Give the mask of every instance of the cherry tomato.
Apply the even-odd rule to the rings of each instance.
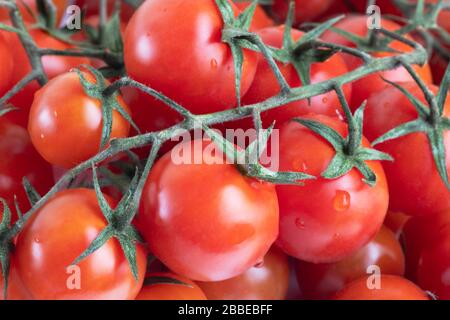
[[[338,1],[328,0],[318,0],[314,1],[306,0],[295,0],[295,23],[298,24],[305,22],[312,21],[319,16],[325,12],[331,7],[332,3]],[[278,22],[285,22],[289,8],[290,0],[274,0],[272,7],[273,12]]]
[[[102,128],[102,108],[101,101],[91,97],[86,94],[80,82],[77,72],[68,72],[53,79],[36,93],[35,99],[31,108],[28,128],[33,144],[41,155],[50,163],[66,168],[70,168],[95,155],[99,150]],[[120,114],[117,110],[113,110],[111,138],[120,138],[128,136],[130,125]],[[124,110],[129,113],[128,108],[119,95],[118,101]],[[85,72],[84,75],[88,81],[95,82],[92,75]],[[66,102],[61,105],[61,101]]]
[[[34,94],[39,88],[38,82],[34,81],[27,86],[12,98],[10,102],[16,107],[21,109],[19,111],[8,113],[6,117],[19,124],[26,127],[28,119],[29,110],[33,100]],[[89,64],[90,60],[83,57],[55,56],[44,56],[42,59],[44,70],[50,80],[60,74],[70,71],[71,69],[83,64]],[[31,68],[28,57],[18,37],[9,35],[10,44],[15,61],[18,61],[14,65],[14,75],[12,79],[12,85],[17,83],[31,71]],[[43,48],[59,50],[69,50],[73,46],[54,38],[44,31],[38,29],[30,30],[30,34],[39,48]]]
[[[237,104],[235,90],[235,79],[234,64],[230,46],[221,40],[223,21],[215,0],[201,0],[193,1],[176,0],[172,1],[160,0],[144,2],[130,21],[126,30],[124,55],[127,72],[134,79],[161,92],[196,114],[209,113],[231,108]],[[245,49],[243,53],[243,62],[241,88],[241,97],[247,91],[253,79],[257,63],[257,56],[255,52]],[[183,19],[178,18],[183,15]]]
[[[208,300],[199,286],[190,280],[171,273],[152,273],[145,278],[143,287],[135,300]]]
[[[147,240],[151,252],[169,268],[175,272],[190,279],[202,281],[220,281],[237,276],[258,263],[264,256],[278,235],[278,203],[274,185],[242,176],[235,166],[228,163],[211,142],[196,140],[178,144],[173,151],[166,154],[154,165],[143,191],[139,217],[139,227],[143,236]],[[179,155],[185,160],[181,164],[176,159]]]
[[[404,227],[411,217],[411,216],[405,214],[401,212],[388,211],[384,224],[387,227],[394,233],[397,239],[401,239],[401,238],[403,234]]]
[[[14,256],[12,256],[11,259],[10,272],[8,282],[8,288],[6,300],[32,300],[32,298],[26,287],[24,285],[19,275],[17,270]],[[2,274],[0,272],[0,300],[5,300],[4,293],[4,282]],[[0,216],[2,215],[0,209]]]
[[[45,204],[32,218],[18,237],[16,250],[18,271],[23,281],[35,299],[94,299],[99,300],[108,299],[134,299],[139,292],[143,283],[146,266],[146,253],[142,246],[137,245],[136,252],[138,271],[138,280],[135,280],[118,240],[110,239],[100,248],[75,266],[71,266],[72,262],[82,253],[86,250],[91,243],[108,224],[100,209],[94,190],[86,189],[71,189],[58,193]],[[107,200],[112,208],[117,204],[114,200],[106,196]]]
[[[398,276],[388,275],[381,275],[380,283],[382,288],[377,289],[375,288],[371,289],[368,284],[369,280],[365,277],[355,281],[345,287],[345,288],[335,295],[334,299],[337,300],[429,300],[428,296],[418,286],[404,278]]]
[[[404,255],[400,244],[393,233],[387,228],[383,226],[380,230],[376,237],[365,246],[352,255],[338,262],[329,264],[314,264],[301,261],[297,262],[296,272],[299,285],[305,299],[325,299],[330,297],[342,289],[348,284],[353,281],[368,274],[368,268],[375,265],[379,267],[382,274],[389,274],[403,276],[405,268]]]
[[[10,87],[13,76],[14,62],[14,57],[11,53],[11,50],[8,44],[6,37],[0,32],[0,61],[2,62],[2,66],[0,69],[0,98],[7,92]]]
[[[25,22],[32,23],[36,21],[31,13],[30,15],[29,8],[33,13],[37,14],[38,10],[37,9],[37,0],[19,0],[16,1],[21,14]],[[68,0],[53,0],[53,4],[55,5],[57,15],[56,17],[58,23],[62,18],[65,13],[66,8],[68,4]],[[6,20],[10,20],[9,14],[9,10],[1,6],[0,11],[0,21]]]
[[[378,161],[366,162],[378,178],[376,186],[371,187],[363,182],[361,173],[354,169],[338,179],[328,180],[321,176],[335,155],[335,151],[329,142],[295,121],[291,121],[283,126],[280,130],[280,152],[279,167],[280,171],[301,171],[316,177],[315,180],[306,181],[304,186],[280,185],[276,186],[280,207],[280,231],[277,244],[289,255],[308,262],[317,263],[326,263],[338,261],[352,254],[368,243],[376,234],[380,228],[386,215],[388,204],[388,195],[386,179],[381,165]],[[318,121],[329,126],[345,137],[347,133],[347,127],[344,122],[337,119],[321,115],[310,115],[303,118]],[[369,147],[368,141],[364,138],[362,146]]]
[[[274,120],[278,126],[294,117],[310,113],[317,113],[335,116],[342,111],[338,98],[335,92],[330,92],[311,98],[310,105],[307,100],[300,100],[262,114],[261,117],[266,126],[270,126]],[[269,64],[260,53],[260,60],[254,80],[249,90],[243,100],[243,104],[251,104],[261,102],[279,93],[280,87],[272,70]],[[326,61],[322,63],[314,63],[311,68],[311,83],[316,83],[334,78],[340,75],[345,74],[348,70],[344,62],[339,55],[334,55]],[[265,43],[273,47],[281,48],[283,39],[284,27],[280,26],[262,29],[257,32]],[[287,64],[277,63],[283,75],[290,86],[294,88],[301,86],[301,82],[293,64]],[[298,40],[304,34],[300,31],[293,29],[292,34],[293,39]],[[345,95],[349,100],[351,96],[351,86],[345,86]]]
[[[450,210],[446,210],[430,216],[413,217],[407,222],[404,228],[404,240],[406,260],[406,271],[407,277],[413,281],[417,281],[417,270],[423,249],[427,247],[431,247],[437,243],[439,238],[441,237],[444,230],[447,230],[450,225]]]
[[[255,9],[255,10],[252,22],[250,28],[250,30],[256,30],[272,26],[276,23],[267,15],[267,14],[261,5],[257,5]],[[246,1],[238,2],[234,1],[235,5],[242,11],[244,11],[247,7],[251,5],[252,1]]]
[[[412,81],[411,75],[403,68],[397,68],[392,70],[377,73],[367,76],[352,83],[352,107],[356,109],[373,93],[381,90],[388,85],[382,78],[397,82],[408,81]],[[348,15],[333,26],[361,37],[366,36],[368,32],[367,21],[367,16],[363,15]],[[328,30],[322,36],[323,40],[329,42],[354,47],[354,43],[342,36],[332,31]],[[425,63],[424,67],[414,66],[415,70],[422,79],[427,83],[432,83],[432,77],[429,65]],[[350,71],[362,66],[362,60],[354,56],[347,54],[343,54],[343,57]],[[388,47],[399,52],[409,52],[414,49],[399,41],[392,41]],[[383,28],[392,31],[398,30],[402,27],[396,23],[382,18],[381,23]],[[373,57],[380,58],[394,55],[389,52],[372,52]],[[408,35],[406,37],[411,39]]]
[[[414,216],[432,214],[450,208],[450,195],[439,174],[432,154],[428,138],[424,133],[418,132],[380,144],[377,148],[391,155],[396,161],[383,163],[388,181],[390,196],[390,208],[395,211],[402,211]],[[418,115],[416,110],[405,95],[395,87],[390,86],[372,95],[368,101],[365,111],[364,131],[366,136],[371,140],[379,137],[390,130],[404,123],[417,119]],[[411,94],[427,105],[422,92],[415,83],[401,83]],[[447,151],[446,162],[447,170],[450,170],[450,132],[446,131],[444,135],[444,144]],[[444,114],[450,116],[450,99],[446,100]],[[434,85],[429,88],[436,93],[437,89]],[[412,153],[418,156],[411,157]]]
[[[434,244],[424,247],[421,254],[417,272],[417,283],[423,288],[431,292],[440,300],[450,300],[450,283],[448,280],[448,275],[450,267],[450,224],[445,230],[442,230],[441,235]]]
[[[289,266],[287,256],[275,246],[265,256],[263,262],[251,268],[239,276],[227,280],[216,282],[197,282],[209,300],[283,300],[286,296],[289,283]]]
[[[14,207],[14,196],[16,194],[20,209],[24,212],[30,208],[30,204],[22,185],[22,180],[25,176],[41,195],[46,193],[53,184],[52,175],[52,169],[50,165],[44,161],[36,151],[31,143],[28,133],[25,129],[6,120],[0,117],[0,153],[1,157],[0,166],[0,198],[4,198],[13,213],[12,218],[13,221],[17,220]]]

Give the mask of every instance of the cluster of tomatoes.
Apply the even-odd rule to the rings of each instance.
[[[114,209],[122,207],[122,192],[112,188],[102,188],[104,204],[111,208],[112,216],[103,211],[97,190],[80,186],[57,192],[36,210],[12,242],[7,292],[7,299],[367,299],[450,299],[450,192],[437,168],[428,135],[418,131],[377,145],[377,149],[392,156],[395,161],[363,160],[336,177],[330,179],[322,175],[336,159],[337,146],[304,124],[308,121],[326,126],[336,139],[344,142],[351,133],[339,95],[332,91],[303,100],[294,101],[260,114],[265,128],[275,122],[279,135],[279,172],[302,172],[316,178],[297,184],[275,184],[247,176],[235,165],[220,160],[222,154],[204,152],[201,163],[174,164],[170,152],[159,154],[143,187],[138,212],[131,224],[123,224],[123,216],[114,217]],[[6,211],[26,212],[32,207],[21,181],[25,177],[39,194],[44,196],[63,174],[98,154],[103,133],[106,100],[94,93],[100,85],[107,86],[115,79],[100,81],[97,73],[81,65],[102,68],[105,64],[97,59],[71,54],[42,56],[42,67],[49,81],[41,87],[35,79],[7,101],[16,108],[0,117],[0,198],[4,199],[0,217],[7,223]],[[236,17],[251,5],[251,1],[179,0],[145,0],[136,10],[124,2],[121,13],[124,69],[128,77],[168,97],[193,114],[204,115],[237,107],[235,57],[228,42],[223,41],[224,19],[218,3],[227,2]],[[367,150],[376,138],[419,117],[410,97],[384,79],[397,83],[425,106],[430,101],[404,66],[371,74],[343,86],[342,92],[354,112],[366,101],[360,150]],[[125,87],[107,98],[113,103],[109,140],[125,138],[141,133],[162,131],[184,120],[180,113],[134,87]],[[325,42],[356,49],[356,44],[336,28],[364,39],[369,33],[364,1],[295,0],[294,25],[322,21],[339,14],[346,15],[319,37]],[[284,50],[291,62],[275,62],[290,88],[303,86],[295,60],[308,57],[286,49],[285,21],[290,1],[274,0],[272,5],[257,5],[249,28],[267,46]],[[244,47],[239,88],[242,105],[258,104],[278,94],[281,88],[272,66],[262,53]],[[16,32],[0,31],[0,96],[4,95],[33,70],[28,53]],[[83,49],[77,44],[89,38],[84,28],[68,42],[36,23],[36,1],[26,0],[18,4],[30,36],[39,48],[72,52]],[[360,68],[363,60],[348,53],[338,52],[321,61],[311,62],[309,71],[311,84],[334,79]],[[425,65],[411,67],[431,93],[436,94],[448,63],[434,55]],[[396,38],[385,51],[367,50],[374,59],[410,53],[415,49]],[[85,10],[84,22],[94,28],[99,26],[99,1],[74,1]],[[450,170],[450,131],[434,138],[442,142],[444,170]],[[390,0],[377,1],[383,14],[403,15]],[[100,237],[110,237],[72,267],[73,262]],[[244,118],[220,126],[245,129],[253,127],[253,122]],[[382,27],[392,32],[401,29],[401,23],[383,17]],[[71,1],[54,0],[58,22]],[[450,33],[446,10],[438,16],[439,24]],[[307,33],[292,27],[291,38],[295,43]],[[0,20],[11,26],[7,8],[0,8]],[[445,100],[442,117],[450,116],[450,99]],[[213,142],[206,140],[200,142],[201,150],[207,150]],[[366,183],[367,171],[374,175],[375,184]],[[195,148],[197,141],[187,141],[184,150]],[[421,42],[413,32],[404,37]],[[135,151],[145,159],[148,149]],[[119,161],[130,161],[126,155],[118,154]],[[108,1],[108,12],[114,10],[114,1]],[[98,166],[109,167],[110,162],[103,161]]]

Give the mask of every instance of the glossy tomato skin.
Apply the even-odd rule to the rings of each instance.
[[[368,280],[366,277],[355,280],[334,296],[334,300],[429,300],[429,299],[426,293],[413,283],[402,277],[391,275],[381,275],[381,289],[369,289],[367,284]]]
[[[310,105],[307,100],[301,100],[261,114],[264,125],[270,126],[274,120],[279,128],[284,123],[297,116],[312,113],[324,114],[330,116],[335,116],[343,112],[335,92],[331,92],[311,98]],[[261,102],[278,94],[281,89],[269,64],[260,53],[259,58],[260,60],[254,80],[249,90],[243,98],[243,104],[247,105]],[[317,83],[328,80],[344,74],[348,71],[347,67],[338,53],[322,63],[313,63],[311,69],[311,83]],[[267,45],[278,48],[282,47],[283,36],[284,32],[284,26],[261,29],[257,33]],[[289,85],[293,88],[301,86],[301,82],[293,64],[285,64],[278,62],[277,64],[286,80]],[[302,37],[303,32],[293,29],[292,32],[292,39],[297,40]],[[347,99],[351,99],[351,85],[344,86],[344,92]]]
[[[78,269],[71,270],[67,268],[91,243],[107,225],[106,220],[100,210],[96,196],[95,191],[90,189],[71,189],[58,193],[45,204],[32,218],[18,237],[16,250],[18,270],[23,282],[35,299],[61,299],[65,300],[80,299],[111,300],[134,299],[139,292],[143,282],[146,266],[146,253],[141,245],[137,245],[136,250],[138,273],[138,280],[135,280],[118,240],[110,239],[100,248],[77,265]],[[79,289],[72,289],[76,284],[76,279],[77,273],[81,276]],[[117,205],[115,201],[106,196],[107,202],[113,207]]]
[[[41,86],[35,81],[28,85],[9,101],[20,110],[7,114],[6,117],[15,122],[25,127],[27,126],[29,111],[35,93]],[[44,69],[49,79],[53,78],[83,64],[90,64],[90,60],[84,57],[52,56],[44,56],[42,59]],[[10,49],[14,56],[14,60],[18,62],[14,64],[13,76],[11,85],[16,84],[31,71],[31,66],[25,51],[18,37],[9,35],[9,43],[12,49]],[[59,50],[68,50],[73,47],[66,43],[54,38],[44,31],[37,29],[32,29],[30,34],[39,48],[43,48]]]
[[[380,72],[367,76],[352,83],[352,97],[351,104],[354,109],[358,108],[365,100],[369,98],[372,93],[382,90],[387,84],[382,78],[395,82],[412,81],[411,75],[403,68],[397,68],[392,70]],[[335,24],[335,27],[362,37],[366,36],[368,32],[367,21],[367,16],[355,14],[347,16]],[[354,43],[344,37],[332,31],[328,30],[323,34],[322,39],[328,42],[344,45],[351,47],[355,47]],[[427,83],[432,83],[432,77],[429,65],[425,63],[424,67],[414,66],[414,69],[422,79]],[[342,54],[349,70],[354,70],[362,65],[361,59],[348,54]],[[409,52],[414,49],[401,42],[397,41],[391,41],[390,48],[402,52]],[[382,28],[392,31],[398,30],[402,27],[396,23],[386,19],[381,19]],[[393,55],[392,53],[382,52],[376,52],[371,55],[377,58],[385,57]]]
[[[27,131],[23,128],[8,121],[0,116],[0,153],[1,157],[0,166],[0,198],[5,199],[12,212],[12,217],[13,223],[17,218],[14,207],[14,195],[16,195],[20,209],[24,212],[30,208],[30,204],[22,185],[22,180],[25,176],[36,190],[41,194],[45,194],[53,184],[52,175],[52,168],[37,152],[34,148],[31,142]]]
[[[252,31],[256,31],[256,30],[272,26],[276,23],[268,16],[268,15],[264,10],[262,6],[258,4],[255,9],[253,19],[251,23],[250,30]],[[244,11],[247,7],[251,5],[252,1],[248,1],[238,2],[234,1],[234,3],[239,10]]]
[[[221,40],[223,24],[222,17],[214,0],[198,0],[194,2],[181,0],[168,1],[164,0],[144,2],[130,21],[126,30],[124,55],[127,72],[134,79],[161,92],[196,114],[210,113],[231,108],[237,104],[235,90],[235,76],[233,60],[230,47]],[[257,63],[257,53],[244,49],[241,88],[241,97],[247,91],[253,79]],[[181,14],[184,19],[179,19]]]
[[[304,186],[278,185],[277,190],[280,206],[280,231],[277,243],[287,254],[301,260],[314,263],[327,263],[339,261],[352,254],[368,243],[378,232],[386,215],[388,204],[388,193],[386,179],[381,164],[377,162],[366,162],[378,178],[376,186],[371,187],[363,182],[361,173],[355,169],[338,179],[328,180],[321,177],[322,172],[327,168],[335,154],[335,150],[328,142],[297,122],[291,121],[283,126],[280,130],[280,171],[301,171],[317,177],[315,180],[306,181]],[[332,118],[321,115],[309,115],[302,118],[318,121],[331,127],[345,137],[347,133],[346,124],[336,118]],[[368,141],[364,138],[363,145],[369,147]]]
[[[169,272],[163,273],[154,273],[147,275],[142,288],[135,300],[208,300],[200,287],[192,281]],[[184,284],[162,283],[155,283],[155,278],[161,278],[173,279],[178,282],[180,281]]]
[[[11,50],[8,44],[8,40],[4,35],[4,33],[0,33],[0,61],[2,62],[2,66],[0,69],[0,97],[2,96],[10,89],[13,76],[14,62],[14,57],[11,53]]]
[[[435,214],[450,207],[450,195],[437,171],[430,147],[429,141],[426,135],[422,133],[415,133],[377,145],[378,149],[391,155],[396,161],[383,163],[388,181],[390,193],[390,208],[395,211],[403,211],[413,216]],[[372,95],[368,101],[365,111],[364,131],[368,139],[372,141],[392,129],[407,122],[417,119],[417,112],[406,96],[394,87],[386,87],[385,89]],[[422,92],[415,83],[399,83],[408,91],[426,105],[425,99]],[[445,131],[444,136],[444,146],[447,151],[446,160],[447,171],[450,169],[450,131]],[[450,114],[450,99],[446,100],[444,113],[448,118]],[[434,85],[429,88],[436,93],[438,89]],[[412,154],[416,155],[411,159]]]
[[[227,280],[216,282],[197,282],[202,289],[209,300],[281,300],[285,299],[287,293],[289,282],[289,267],[288,258],[279,248],[273,247],[265,256],[263,262],[251,268],[239,276]]]
[[[31,23],[36,22],[32,14],[28,11],[28,7],[34,13],[38,12],[36,4],[36,0],[19,0],[21,1],[16,1],[23,19],[27,23]],[[65,13],[68,4],[68,0],[53,0],[53,4],[55,5],[56,9],[57,16],[56,17],[58,23],[61,19]],[[10,20],[8,9],[2,7],[0,10],[0,21]]]
[[[342,289],[351,282],[359,278],[367,275],[369,267],[375,265],[379,267],[382,274],[389,274],[403,276],[405,269],[404,255],[401,246],[394,233],[387,228],[383,226],[373,240],[352,255],[338,262],[330,264],[314,264],[301,261],[297,261],[296,268],[297,279],[304,298],[309,299],[325,299],[329,298]]]
[[[335,1],[331,0],[320,0],[316,1],[302,0],[295,0],[295,23],[298,24],[305,22],[310,22],[317,18],[328,10]],[[276,0],[273,2],[272,9],[274,14],[277,19],[277,21],[281,23],[285,22],[289,8],[290,0]]]
[[[450,300],[450,283],[448,280],[448,274],[450,267],[450,226],[447,226],[446,229],[441,231],[440,237],[438,237],[434,243],[424,247],[421,254],[417,271],[417,282],[421,287],[435,295],[440,300]]]
[[[435,246],[439,239],[445,236],[445,230],[448,232],[450,225],[450,210],[446,210],[430,216],[412,217],[405,225],[403,235],[406,259],[406,276],[413,281],[417,281],[417,272],[422,252],[426,248]]]
[[[33,144],[41,155],[50,163],[68,169],[88,159],[98,153],[100,144],[103,121],[102,106],[100,100],[88,96],[81,85],[79,75],[75,72],[68,72],[53,79],[37,92],[31,109],[28,128]],[[112,129],[110,139],[128,137],[130,125],[120,114],[117,110],[113,110]],[[124,110],[130,114],[129,110],[119,95],[118,101]],[[92,75],[85,72],[84,76],[90,82],[95,82]]]
[[[225,163],[223,157],[210,141],[194,140],[180,143],[174,151],[166,154],[155,164],[144,187],[139,214],[139,226],[141,233],[148,243],[151,252],[169,268],[173,271],[192,280],[205,281],[220,281],[234,277],[244,272],[259,262],[264,256],[278,235],[278,202],[274,186],[268,183],[258,181],[242,176],[234,165]],[[170,157],[177,157],[180,153],[185,159],[184,163],[176,164]],[[194,162],[194,152],[197,157],[203,153],[202,160]],[[216,149],[215,154],[211,154],[211,149]]]

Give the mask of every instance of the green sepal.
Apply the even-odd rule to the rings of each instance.
[[[41,199],[41,196],[33,186],[27,178],[28,177],[23,177],[22,182],[22,184],[23,186],[28,199],[31,205],[32,206]]]
[[[433,156],[437,169],[442,180],[446,186],[448,190],[450,190],[450,186],[446,164],[446,151],[444,142],[443,131],[439,129],[435,130],[430,130],[428,134],[428,138],[430,142]]]
[[[437,103],[439,110],[439,115],[443,115],[446,100],[447,100],[448,93],[450,86],[450,65],[449,63],[446,70],[442,81],[439,90],[437,97]]]
[[[1,117],[7,114],[7,113],[19,110],[18,108],[10,106],[5,106],[7,107],[1,107],[0,110],[0,117]]]
[[[427,118],[430,112],[429,113],[429,108],[418,99],[415,97],[407,90],[399,84],[383,78],[383,81],[393,86],[403,93],[412,104],[415,108],[421,118]]]
[[[384,142],[402,137],[415,132],[427,132],[430,126],[420,119],[414,120],[403,124],[397,127],[390,130],[384,134],[373,141],[372,144],[374,146]]]
[[[7,233],[10,229],[11,221],[11,211],[5,200],[2,198],[0,198],[0,203],[3,207],[2,211],[3,215],[2,220],[0,224],[0,261],[1,273],[3,280],[3,295],[5,300],[7,299],[8,283],[9,279],[10,265],[10,253],[13,246],[12,240],[7,237]]]
[[[90,66],[84,65],[83,67],[90,71],[95,79],[95,83],[92,83],[87,80],[79,68],[74,70],[78,74],[80,81],[85,93],[92,98],[100,100],[102,107],[102,124],[103,122],[100,146],[100,150],[106,146],[110,139],[112,128],[113,110],[117,111],[137,132],[141,132],[130,116],[127,111],[125,111],[118,101],[118,96],[117,92],[112,95],[104,95],[103,92],[107,88],[106,81],[102,74],[97,70]]]

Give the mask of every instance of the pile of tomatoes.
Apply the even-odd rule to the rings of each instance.
[[[60,178],[127,137],[144,137],[183,122],[183,115],[160,100],[131,85],[107,96],[104,89],[119,79],[116,75],[105,79],[93,68],[104,70],[112,66],[90,55],[74,54],[91,41],[88,30],[96,30],[100,22],[99,0],[53,1],[57,19],[65,28],[66,7],[73,3],[83,8],[88,28],[65,37],[39,22],[35,0],[26,0],[17,4],[28,32],[38,48],[65,51],[71,54],[45,55],[40,59],[48,82],[31,81],[7,101],[14,109],[0,117],[0,218],[0,247],[11,247],[7,288],[3,277],[0,283],[2,299],[137,299],[141,300],[178,299],[365,299],[409,300],[450,299],[450,191],[438,170],[428,136],[420,131],[378,144],[375,148],[390,155],[394,161],[365,160],[331,179],[322,175],[336,158],[337,146],[305,125],[307,121],[325,126],[334,139],[345,142],[352,134],[338,93],[331,91],[260,113],[263,127],[274,124],[279,133],[279,172],[302,172],[315,178],[296,184],[276,184],[247,175],[240,166],[224,161],[222,152],[210,152],[215,143],[205,138],[176,144],[155,139],[147,143],[164,142],[141,187],[135,216],[129,214],[127,187],[133,184],[132,175],[125,169],[149,158],[148,146],[100,160],[95,171],[103,169],[120,178],[113,186],[98,185],[91,168],[36,205],[22,184],[25,177],[35,193],[44,197]],[[238,108],[235,55],[223,37],[224,19],[219,3],[227,3],[235,17],[252,5],[250,1],[180,0],[146,0],[136,9],[123,1],[120,20],[122,66],[114,66],[116,72],[169,98],[193,115],[206,115]],[[371,143],[383,134],[419,117],[411,96],[424,105],[429,102],[418,83],[403,66],[391,70],[374,73],[343,85],[342,93],[353,112],[365,104],[360,150],[372,148]],[[333,27],[364,39],[369,33],[363,1],[295,0],[291,37],[294,42],[308,34],[298,26],[345,14]],[[279,94],[281,88],[271,65],[261,52],[243,47],[239,99],[244,106],[261,103]],[[22,38],[12,31],[0,31],[0,98],[33,70]],[[272,5],[257,5],[248,29],[268,47],[286,50],[286,21],[290,0],[274,0]],[[311,84],[335,79],[364,66],[361,59],[339,50],[322,61],[311,62],[308,72]],[[424,65],[413,65],[413,70],[430,93],[437,94],[448,62],[435,54]],[[294,62],[275,61],[288,86],[295,89],[304,85]],[[374,59],[410,53],[415,49],[399,40],[392,40],[385,51],[366,49]],[[356,44],[334,29],[328,29],[319,36],[325,42],[356,48]],[[450,131],[444,130],[434,139],[441,141],[444,171],[450,170]],[[198,163],[193,151],[189,163],[174,163],[172,150],[192,151],[199,146],[202,156]],[[247,118],[218,125],[219,130],[252,128],[255,124]],[[377,1],[383,14],[403,15],[391,0]],[[384,29],[397,32],[403,25],[387,18],[380,20]],[[107,144],[102,145],[106,113],[111,112]],[[438,17],[440,26],[450,32],[445,9]],[[0,8],[0,20],[11,26],[7,8]],[[442,119],[450,115],[450,98],[443,103]],[[413,32],[403,36],[411,41],[424,42]],[[370,171],[377,183],[369,184],[364,177]],[[74,263],[80,255],[94,245],[89,255]],[[408,92],[408,96],[386,80],[396,83]],[[114,1],[107,1],[109,14],[114,11]],[[19,231],[8,239],[13,223]],[[18,217],[32,208],[32,214]],[[288,59],[304,59],[293,54]]]

